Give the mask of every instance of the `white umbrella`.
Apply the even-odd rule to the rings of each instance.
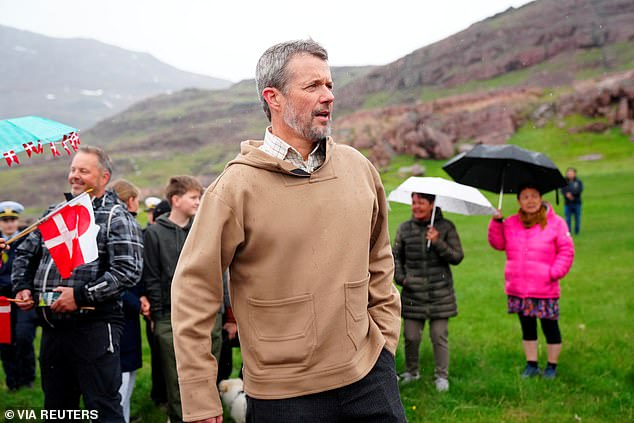
[[[389,194],[388,201],[392,201],[411,205],[411,197],[412,193],[419,193],[432,194],[436,196],[435,202],[435,206],[440,207],[443,211],[456,213],[466,215],[491,215],[495,214],[495,209],[482,193],[475,188],[448,180],[442,178],[432,177],[410,177]],[[432,213],[431,225],[433,225],[435,217],[435,207]]]

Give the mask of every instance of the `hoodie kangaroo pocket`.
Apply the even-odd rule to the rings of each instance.
[[[316,333],[314,304],[312,294],[305,294],[299,296],[274,300],[248,299],[249,323],[252,340],[250,349],[261,366],[292,367],[305,366],[310,360],[316,345]]]
[[[358,281],[346,283],[345,288],[346,322],[347,334],[357,350],[361,348],[363,341],[366,340],[369,329],[368,302],[368,285],[370,277],[369,274],[365,279]]]

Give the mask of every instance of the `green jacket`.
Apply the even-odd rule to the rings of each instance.
[[[398,229],[393,250],[395,265],[395,279],[397,284],[403,287],[401,295],[402,311],[402,317],[409,319],[423,320],[448,318],[457,315],[457,307],[450,264],[456,265],[460,263],[464,256],[459,237],[453,223],[443,218],[441,211],[437,207],[434,226],[439,233],[439,239],[428,249],[425,236],[427,228],[430,222],[412,219],[401,224]]]

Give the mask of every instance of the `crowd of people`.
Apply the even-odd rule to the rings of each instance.
[[[256,84],[269,124],[262,141],[244,141],[239,154],[206,190],[193,176],[172,176],[168,181],[163,198],[145,198],[148,226],[143,230],[135,218],[140,209],[139,189],[126,180],[111,181],[113,166],[105,150],[82,146],[72,159],[68,176],[69,198],[89,191],[97,226],[98,259],[75,269],[70,278],[62,279],[37,229],[7,247],[5,240],[16,235],[21,206],[13,202],[0,203],[0,248],[3,252],[0,282],[2,294],[20,301],[11,307],[16,336],[12,344],[1,348],[8,389],[32,386],[35,376],[34,334],[36,320],[42,328],[40,367],[45,409],[79,409],[81,396],[87,409],[98,410],[100,422],[130,422],[130,402],[138,369],[142,367],[142,320],[151,352],[152,400],[165,406],[170,421],[222,422],[223,409],[216,384],[231,373],[231,346],[240,343],[243,360],[241,373],[247,398],[247,419],[253,422],[335,421],[366,422],[405,422],[398,384],[419,380],[421,334],[427,322],[435,360],[434,381],[437,391],[449,391],[448,320],[458,312],[451,267],[460,263],[464,254],[456,227],[436,206],[433,194],[412,193],[411,218],[398,227],[393,248],[388,234],[386,197],[378,172],[361,153],[330,138],[333,88],[326,49],[310,39],[276,44],[262,55],[256,69]],[[519,213],[504,219],[500,210],[490,221],[488,239],[492,247],[506,252],[505,283],[509,313],[518,313],[527,365],[521,376],[554,378],[562,342],[559,327],[559,282],[572,266],[574,250],[569,228],[533,185],[518,188]],[[406,370],[397,377],[395,357],[403,318]],[[537,318],[547,341],[547,365],[542,371],[538,365]],[[582,191],[578,184],[564,194],[574,204]]]

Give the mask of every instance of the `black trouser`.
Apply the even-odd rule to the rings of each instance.
[[[42,383],[44,394],[44,407],[48,410],[74,410],[79,409],[81,395],[87,410],[96,410],[98,414],[97,422],[124,422],[119,391],[121,383],[120,350],[119,341],[122,328],[121,325],[98,321],[94,322],[69,320],[54,322],[55,328],[44,325],[41,343],[40,360]]]
[[[233,348],[240,348],[240,344],[237,332],[233,339],[229,339],[227,330],[222,329],[222,344],[218,366],[217,383],[225,379],[229,379],[233,369],[233,360],[232,356],[233,352]],[[242,368],[239,373],[239,377],[242,378]]]
[[[383,349],[373,369],[362,379],[347,386],[315,394],[286,399],[272,400],[263,400],[247,397],[247,422],[254,423],[276,423],[280,422],[289,423],[320,423],[324,422],[335,423],[345,423],[354,422],[375,423],[406,422],[404,410],[400,397],[395,368],[394,358],[387,350]]]
[[[562,344],[561,336],[558,324],[558,320],[546,319],[540,319],[542,330],[546,338],[548,344]],[[519,319],[521,324],[523,339],[525,341],[537,341],[538,337],[537,332],[537,318],[525,316],[518,312]]]
[[[11,390],[17,389],[21,387],[31,385],[35,379],[35,356],[33,343],[35,336],[36,326],[35,322],[36,318],[34,310],[26,311],[21,310],[17,305],[11,304],[11,328],[12,340],[11,344],[4,345],[0,345],[0,353],[6,377],[6,385]]]
[[[156,405],[167,403],[167,397],[166,384],[161,365],[160,351],[154,334],[152,330],[152,324],[149,319],[145,319],[146,325],[146,335],[149,347],[150,347],[151,363],[151,376],[152,384],[150,397]]]

